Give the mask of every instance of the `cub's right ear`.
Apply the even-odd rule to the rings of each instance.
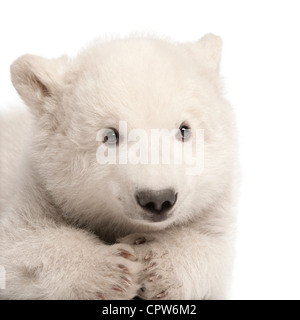
[[[63,76],[65,72],[67,62],[65,57],[50,60],[38,56],[30,55],[23,55],[11,64],[11,79],[14,86],[20,96],[23,100],[30,108],[34,114],[39,115],[47,109],[47,102],[50,102],[58,96],[63,86]]]

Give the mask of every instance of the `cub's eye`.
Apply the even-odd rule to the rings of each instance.
[[[109,144],[110,145],[114,145],[118,144],[119,140],[119,134],[117,130],[112,128],[106,131],[104,136],[103,139],[103,143]]]
[[[187,141],[191,136],[192,130],[191,132],[191,128],[188,125],[184,124],[183,123],[180,127],[176,136],[178,140],[181,140],[183,142]]]

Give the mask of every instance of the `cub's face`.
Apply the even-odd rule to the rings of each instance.
[[[207,35],[195,44],[173,44],[161,40],[144,38],[129,39],[97,44],[87,49],[72,61],[66,59],[48,60],[34,56],[22,56],[12,66],[12,80],[17,90],[36,118],[33,146],[33,156],[37,173],[56,206],[70,219],[95,228],[106,220],[116,224],[131,223],[138,225],[147,225],[152,228],[162,228],[175,222],[184,221],[199,215],[220,197],[230,182],[233,159],[233,128],[230,108],[221,96],[218,71],[221,45],[219,37]]]

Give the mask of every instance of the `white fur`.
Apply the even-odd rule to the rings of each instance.
[[[221,50],[221,39],[213,35],[206,35],[197,42],[180,44],[149,37],[139,37],[95,43],[84,50],[73,60],[63,57],[53,60],[30,55],[21,56],[11,66],[12,83],[31,111],[2,117],[1,124],[0,263],[6,270],[6,290],[0,290],[0,297],[7,299],[130,299],[137,295],[145,299],[214,299],[226,297],[232,264],[234,224],[235,220],[234,205],[237,166],[234,118],[230,107],[223,97],[219,69]],[[172,129],[184,122],[189,123],[192,129],[205,128],[205,168],[200,176],[185,175],[184,165],[98,165],[95,155],[100,142],[96,141],[97,131],[104,128],[117,127],[119,119],[127,121],[128,129],[141,128],[149,132],[153,128]],[[135,191],[141,189],[158,189],[173,188],[179,193],[172,217],[157,223],[146,221],[134,197]],[[140,237],[147,239],[145,243],[135,244]]]

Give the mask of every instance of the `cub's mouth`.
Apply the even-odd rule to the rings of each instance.
[[[174,214],[169,214],[166,212],[161,213],[163,214],[155,215],[149,215],[147,214],[143,215],[144,220],[151,222],[161,222],[166,220],[172,217],[173,215]]]

